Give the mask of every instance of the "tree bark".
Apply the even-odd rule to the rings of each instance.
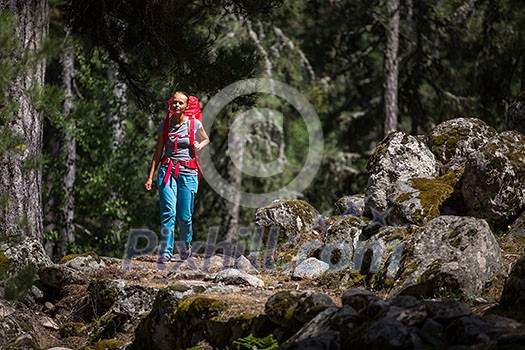
[[[112,134],[111,149],[114,154],[118,154],[118,151],[124,139],[125,135],[124,122],[127,116],[127,91],[128,87],[117,71],[118,67],[110,67],[107,73],[108,80],[114,85],[112,91],[113,93],[112,100],[115,101],[111,113],[107,116],[112,129]],[[117,217],[107,224],[106,227],[111,227],[112,232],[118,235],[122,235],[124,228],[124,223],[122,219]],[[117,191],[111,191],[109,200],[115,204],[120,206],[117,202],[120,196]]]
[[[230,184],[239,190],[234,195],[231,201],[226,201],[227,220],[226,235],[225,240],[232,242],[236,239],[239,227],[241,193],[239,191],[242,184],[242,172],[232,165],[230,165],[229,168]],[[236,153],[239,161],[242,164],[244,160],[244,156],[245,144],[242,144],[242,140],[237,133],[232,133],[232,143],[233,149],[228,151]]]
[[[67,46],[61,55],[60,60],[62,67],[62,84],[65,94],[62,113],[65,119],[69,121],[64,130],[64,142],[62,152],[66,168],[62,178],[63,180],[63,215],[61,229],[61,245],[59,251],[60,256],[66,252],[68,247],[75,242],[74,228],[75,206],[75,200],[73,191],[76,178],[76,166],[77,152],[76,150],[77,142],[75,134],[75,121],[71,118],[71,114],[73,107],[73,99],[74,95],[73,88],[73,81],[75,73],[74,62],[74,52],[72,47]]]
[[[384,65],[384,72],[385,76],[384,81],[384,101],[385,105],[384,128],[384,134],[385,136],[397,129],[398,119],[397,115],[398,109],[398,58],[399,36],[399,0],[387,0],[387,7],[388,15],[390,19],[388,27],[386,30],[386,39]]]
[[[1,155],[0,192],[2,205],[0,217],[1,233],[11,237],[16,235],[33,237],[42,242],[43,237],[42,206],[42,181],[41,158],[43,129],[42,124],[42,114],[35,109],[32,93],[44,84],[45,65],[43,60],[37,59],[35,55],[42,45],[43,39],[47,35],[48,21],[48,0],[0,0],[0,10],[11,10],[17,17],[17,24],[15,34],[19,43],[19,49],[13,58],[14,64],[22,64],[29,61],[25,69],[18,74],[10,87],[3,92],[18,104],[18,109],[14,118],[1,127],[0,132],[12,132],[20,137],[20,142]]]

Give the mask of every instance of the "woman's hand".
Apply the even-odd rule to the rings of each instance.
[[[152,188],[152,179],[150,178],[149,177],[145,183],[145,187],[147,191],[150,191]]]
[[[196,141],[194,141],[194,145],[193,145],[195,150],[201,150],[202,148],[202,146],[200,142]]]

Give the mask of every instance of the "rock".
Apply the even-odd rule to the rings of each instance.
[[[295,269],[293,273],[292,277],[297,279],[308,278],[312,279],[320,277],[323,273],[327,271],[330,267],[328,263],[321,261],[313,257],[310,257],[299,264]]]
[[[430,220],[439,216],[444,202],[449,199],[454,192],[454,188],[460,179],[462,174],[462,169],[436,178],[414,178],[407,180],[401,180],[394,183],[388,192],[388,206],[393,209],[389,219],[389,224],[394,225],[400,225],[413,224],[422,226]]]
[[[38,275],[40,280],[43,284],[58,290],[62,288],[67,285],[76,284],[81,284],[85,283],[81,276],[82,274],[78,271],[61,264],[54,264],[47,266],[43,267],[38,271]]]
[[[338,308],[334,307],[330,307],[322,311],[307,323],[296,333],[286,341],[286,343],[282,345],[282,349],[302,349],[306,348],[315,349],[325,349],[329,350],[335,347],[339,348],[334,344],[338,344],[339,332],[340,331],[332,326],[334,317],[338,312]],[[319,339],[323,339],[322,343]]]
[[[341,298],[342,300],[342,304],[346,305],[351,307],[359,313],[361,313],[368,308],[369,304],[373,301],[381,299],[376,295],[368,290],[354,288],[350,288],[344,292]]]
[[[479,317],[473,316],[468,317],[461,317],[456,319],[448,325],[445,329],[446,338],[450,344],[459,344],[470,345],[482,343],[486,343],[490,340],[489,333],[493,333],[495,326]]]
[[[235,268],[241,271],[252,274],[258,274],[259,272],[252,264],[248,258],[247,258],[243,255],[242,255],[236,259],[234,265]]]
[[[485,144],[489,139],[497,134],[497,131],[478,118],[457,118],[450,120],[444,121],[433,128],[429,134],[429,147],[433,153],[442,164],[442,174],[448,173],[452,171],[458,170],[464,167],[469,156]]]
[[[511,272],[506,281],[503,290],[500,301],[500,306],[512,312],[513,316],[519,320],[525,321],[525,255],[522,255],[516,262],[512,268]]]
[[[347,243],[351,247],[353,247],[358,238],[358,237],[362,230],[366,225],[365,221],[359,218],[355,217],[351,215],[346,215],[344,216],[337,216],[333,218],[333,221],[328,227],[323,240],[325,244],[333,243],[338,243],[342,242]]]
[[[508,232],[508,236],[512,236],[517,235],[525,236],[525,211],[511,224],[511,228]]]
[[[388,200],[387,193],[393,183],[399,180],[407,180],[411,178],[422,177],[431,178],[439,176],[439,169],[438,162],[433,154],[423,142],[414,137],[402,132],[393,132],[378,144],[369,160],[367,167],[369,177],[365,197],[365,212],[369,212],[373,209],[380,211],[386,210],[388,206]]]
[[[507,131],[497,135],[492,138],[475,152],[471,156],[465,167],[461,190],[469,215],[485,219],[492,224],[499,224],[504,223],[510,218],[517,216],[525,209],[525,155],[525,135],[515,131]]]
[[[209,257],[206,257],[203,262],[202,269],[208,273],[216,273],[222,270],[230,268],[233,262],[233,258],[232,257],[216,254]]]
[[[305,323],[311,320],[318,314],[324,310],[336,306],[332,299],[326,295],[318,292],[306,291],[301,294],[299,298],[298,305],[294,313],[296,318],[301,322]]]
[[[86,273],[93,272],[97,270],[106,268],[106,264],[99,258],[96,257],[91,254],[83,254],[85,255],[80,255],[73,257],[69,260],[64,263],[64,265],[77,271],[81,273]]]
[[[219,271],[215,277],[214,282],[219,283],[221,282],[225,284],[240,285],[256,287],[264,287],[264,282],[260,279],[256,277],[243,272],[236,269],[226,269],[226,270]]]
[[[341,198],[335,203],[336,209],[336,215],[346,216],[349,215],[359,218],[363,215],[364,209],[364,195],[354,195],[350,196],[346,196]]]
[[[383,318],[374,322],[364,330],[362,334],[342,335],[347,341],[342,344],[342,348],[363,349],[369,348],[372,349],[409,349],[418,348],[417,343],[413,341],[409,328],[399,321],[388,318]]]
[[[448,299],[441,301],[422,301],[422,305],[424,305],[426,309],[428,316],[434,320],[446,325],[450,323],[451,320],[466,316],[470,316],[472,312],[465,304]]]
[[[255,215],[255,225],[258,227],[263,227],[271,231],[272,227],[276,232],[273,233],[278,235],[278,244],[286,243],[293,246],[301,243],[311,231],[314,220],[320,215],[318,211],[307,202],[300,200],[278,200],[267,206],[257,209]]]
[[[0,268],[11,272],[12,273],[20,270],[27,266],[31,266],[36,269],[51,265],[52,261],[46,253],[41,243],[33,238],[29,237],[20,238],[18,237],[10,237],[1,241],[0,242]]]
[[[485,283],[504,271],[499,246],[486,221],[481,219],[467,217],[441,216],[432,220],[422,229],[416,230],[414,234],[403,242],[403,251],[399,267],[401,274],[396,277],[389,295],[413,295],[418,297],[455,296],[469,297],[479,295]]]
[[[135,332],[135,339],[128,349],[184,349],[196,346],[200,342],[205,341],[213,348],[224,348],[232,344],[237,338],[247,336],[250,330],[253,317],[249,315],[225,320],[220,317],[228,308],[227,304],[219,300],[203,297],[199,297],[181,300],[171,292],[164,290],[159,292],[150,313],[144,317]]]
[[[114,280],[98,279],[91,282],[88,287],[88,291],[90,300],[88,304],[94,313],[94,317],[99,317],[108,312],[113,312],[125,315],[130,319],[135,319],[140,317],[149,311],[152,306],[158,290],[157,288],[131,284],[124,280]],[[180,297],[192,293],[193,289],[189,288],[184,293],[176,290],[173,292]]]
[[[302,322],[295,317],[294,313],[297,308],[302,293],[295,291],[281,291],[272,295],[267,301],[265,305],[265,313],[272,322],[282,327],[289,328],[293,330],[292,334],[296,332],[302,325]]]

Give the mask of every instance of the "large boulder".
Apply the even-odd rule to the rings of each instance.
[[[403,250],[398,270],[389,295],[412,295],[420,297],[455,296],[464,298],[479,295],[486,283],[504,272],[499,246],[486,220],[469,217],[441,216],[432,220],[403,242]]]
[[[493,137],[482,147],[472,154],[465,167],[461,189],[469,215],[485,219],[492,224],[501,224],[522,212],[525,207],[525,135],[515,131],[506,131]]]
[[[41,243],[35,239],[31,237],[17,238],[19,237],[11,237],[0,241],[0,268],[6,269],[10,272],[16,272],[27,266],[30,266],[36,269],[53,264],[50,258],[46,253]]]
[[[253,319],[253,315],[240,315],[226,319],[222,317],[229,307],[224,301],[200,296],[192,298],[187,297],[182,299],[175,292],[165,288],[159,292],[151,310],[141,321],[135,331],[135,337],[133,342],[127,349],[155,349],[160,350],[167,349],[184,349],[197,346],[199,342],[205,341],[214,348],[225,348],[233,343],[237,339],[248,335],[251,329]]]
[[[365,212],[369,212],[373,209],[380,211],[386,210],[388,206],[388,192],[391,187],[396,181],[419,177],[426,177],[431,178],[439,176],[439,164],[435,156],[428,148],[424,142],[417,138],[402,132],[393,132],[378,144],[369,160],[367,167],[369,177],[365,197]]]
[[[268,252],[271,251],[276,253],[271,257],[267,255],[263,264],[265,268],[271,268],[273,265],[273,258],[281,264],[284,269],[290,269],[295,264],[300,250],[308,244],[322,239],[322,230],[318,225],[324,225],[324,220],[317,210],[307,202],[302,200],[278,200],[267,206],[257,209],[255,215],[255,225],[264,231],[260,241],[265,243],[264,249]]]
[[[455,170],[461,169],[467,161],[469,156],[486,143],[489,139],[497,134],[497,131],[478,118],[455,118],[457,119],[448,120],[435,126],[429,134],[429,145],[431,150],[436,156],[443,166],[442,171],[443,174]]]

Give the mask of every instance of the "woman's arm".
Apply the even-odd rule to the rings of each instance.
[[[156,143],[155,153],[154,153],[148,177],[145,183],[145,187],[147,191],[151,190],[152,186],[152,182],[154,174],[157,168],[161,158],[164,146],[164,137],[162,133],[158,133],[157,144]]]
[[[197,130],[196,139],[198,139],[194,142],[194,146],[196,150],[200,150],[210,143],[210,141],[206,132],[203,126],[202,126]]]

